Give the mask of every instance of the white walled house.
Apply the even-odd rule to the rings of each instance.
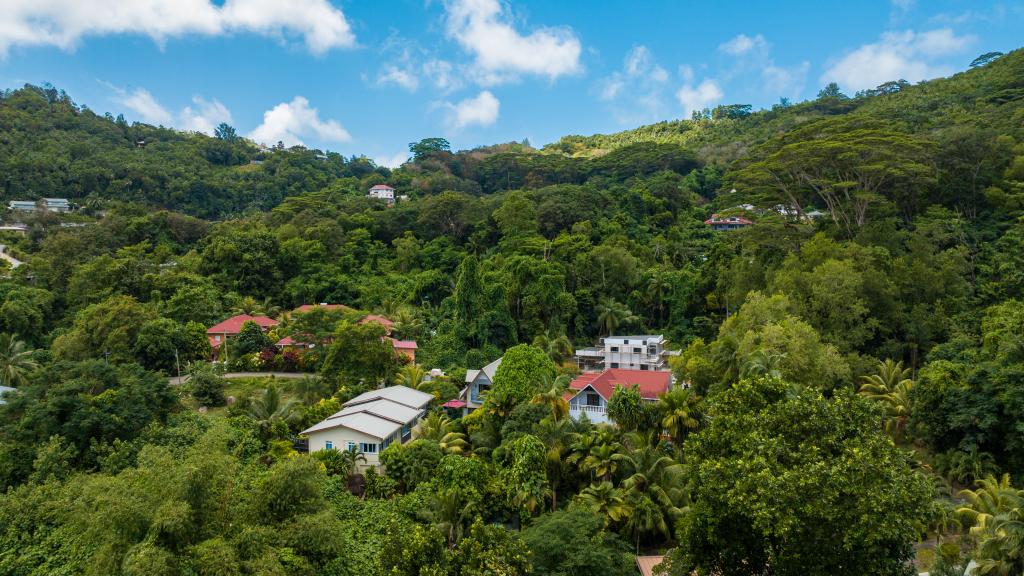
[[[627,336],[609,336],[602,339],[599,346],[576,350],[575,357],[578,367],[584,371],[596,371],[612,369],[663,371],[670,370],[668,359],[673,353],[666,349],[667,342],[663,335],[629,335]]]
[[[368,191],[367,196],[369,198],[384,200],[390,205],[395,203],[395,189],[384,184],[376,184]]]
[[[403,386],[392,386],[361,394],[345,403],[340,411],[300,433],[308,437],[309,453],[326,449],[347,450],[353,447],[365,455],[365,467],[380,465],[379,454],[393,442],[405,443],[411,438],[413,430],[423,416],[429,403],[434,399],[433,395]]]
[[[633,370],[612,368],[599,373],[584,373],[571,382],[565,396],[569,403],[570,415],[573,419],[579,419],[584,413],[592,423],[608,423],[612,422],[607,413],[607,406],[617,386],[627,387],[637,386],[642,399],[649,402],[654,402],[669,391],[672,383],[672,376],[670,372]]]

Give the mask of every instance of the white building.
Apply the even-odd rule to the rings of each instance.
[[[307,436],[310,453],[325,449],[348,450],[353,447],[364,454],[366,459],[365,466],[380,466],[379,454],[393,442],[405,443],[411,438],[413,430],[423,416],[430,401],[434,399],[433,395],[403,386],[393,386],[366,392],[344,403],[343,409],[300,433]]]
[[[69,212],[71,208],[69,201],[63,198],[43,198],[42,201],[43,208],[47,211],[54,212]]]
[[[395,203],[395,189],[389,186],[382,184],[376,184],[367,192],[367,197],[376,199],[385,200],[390,205]]]
[[[28,200],[13,200],[9,202],[8,210],[19,211],[32,212],[36,211],[38,207],[36,201]]]
[[[575,357],[578,367],[584,371],[599,371],[609,369],[619,369],[661,371],[669,370],[668,359],[673,353],[666,349],[667,342],[663,335],[631,335],[627,336],[610,336],[602,339],[599,346],[576,350]]]

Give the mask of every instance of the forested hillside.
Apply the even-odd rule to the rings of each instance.
[[[303,147],[262,149],[222,124],[215,138],[99,116],[50,86],[0,93],[0,173],[3,202],[64,196],[77,207],[69,214],[7,212],[0,244],[23,265],[1,271],[0,385],[13,387],[0,411],[0,574],[463,574],[634,574],[634,554],[665,554],[668,574],[909,574],[916,566],[950,570],[970,556],[991,574],[1022,574],[1024,467],[1024,50],[967,71],[916,85],[893,82],[851,97],[828,88],[815,100],[755,111],[739,104],[613,135],[568,136],[539,150],[516,142],[454,153],[439,137],[410,144],[410,160],[396,169]],[[505,356],[482,408],[466,416],[436,408],[413,441],[383,450],[384,471],[359,472],[357,452],[301,454],[300,431],[341,409],[341,403],[382,384],[402,384],[434,393],[438,405],[459,395],[466,373]],[[572,352],[610,334],[664,334],[679,353],[671,362],[678,387],[654,403],[620,387],[608,407],[617,427],[569,418],[565,383],[578,373]],[[211,364],[206,328],[240,312],[277,318],[269,335],[253,326],[223,360],[229,371],[307,371],[306,379],[227,382]],[[369,312],[394,320],[394,338],[418,341],[415,364],[393,357],[379,325],[358,323]],[[282,337],[310,337],[319,345],[289,357],[272,345]],[[743,216],[754,224],[717,233],[705,222],[712,214]],[[376,183],[395,188],[395,205],[366,196]],[[311,303],[345,304],[341,311],[291,312]],[[167,383],[180,372],[192,375],[185,385]]]

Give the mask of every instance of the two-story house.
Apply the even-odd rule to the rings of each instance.
[[[628,336],[610,336],[602,339],[600,345],[576,350],[575,359],[579,368],[583,371],[598,371],[608,369],[623,369],[647,371],[658,371],[669,370],[668,359],[674,353],[666,349],[667,342],[663,335],[630,335]]]
[[[385,200],[388,205],[391,205],[395,203],[395,190],[394,188],[384,184],[378,184],[371,187],[367,194],[367,197],[375,199]]]
[[[571,418],[578,419],[584,413],[592,423],[607,423],[611,421],[607,413],[607,406],[617,386],[628,387],[636,385],[644,401],[655,402],[671,388],[672,376],[670,372],[648,371],[610,368],[599,373],[583,374],[571,382],[565,397],[569,404]]]

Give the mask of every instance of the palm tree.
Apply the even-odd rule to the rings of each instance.
[[[572,429],[572,424],[567,419],[555,420],[548,418],[544,418],[533,429],[534,434],[546,447],[545,458],[548,479],[550,484],[551,510],[554,511],[557,507],[557,493],[560,482],[568,473],[568,469],[571,464],[565,457],[574,441],[578,435]]]
[[[1011,485],[1009,475],[1005,474],[1000,479],[990,476],[980,481],[978,490],[965,490],[960,493],[969,503],[957,510],[974,524],[969,532],[979,540],[975,558],[978,564],[977,574],[999,576],[1024,575],[1024,508],[1024,490],[1016,489]]]
[[[580,492],[574,500],[595,513],[602,515],[604,519],[604,524],[606,528],[611,524],[621,522],[628,514],[628,507],[621,491],[608,481],[604,481],[596,484],[592,484]]]
[[[547,374],[543,376],[545,391],[535,394],[530,402],[534,404],[544,405],[550,409],[551,417],[555,422],[562,419],[569,415],[569,404],[565,397],[565,393],[568,387],[569,379],[568,375],[562,375],[557,377],[552,380]]]
[[[14,335],[4,332],[0,337],[0,386],[17,387],[25,383],[28,373],[38,367],[38,363],[32,358],[34,351],[27,348],[25,342],[16,339]]]
[[[677,388],[670,391],[659,399],[657,406],[661,417],[661,426],[668,431],[677,445],[681,444],[687,435],[698,428],[702,417],[698,408],[701,398],[688,388]]]
[[[902,439],[913,408],[912,391],[914,387],[914,382],[911,378],[912,372],[910,368],[904,368],[902,363],[889,359],[879,363],[876,373],[862,378],[862,383],[859,393],[867,398],[881,403],[884,407],[886,413],[885,420],[885,430],[896,440]]]
[[[473,502],[467,500],[458,488],[453,488],[440,491],[432,495],[429,506],[422,515],[424,519],[432,523],[446,538],[449,548],[453,548],[461,539],[467,524],[475,518],[476,512]]]
[[[786,353],[772,353],[762,349],[758,349],[747,357],[740,370],[740,377],[749,377],[768,376],[774,378],[781,378],[782,374],[778,367],[786,357]]]
[[[340,452],[341,459],[346,478],[349,478],[354,475],[360,463],[365,464],[367,460],[365,455],[354,445],[345,450]]]
[[[588,472],[600,479],[607,481],[611,480],[619,466],[619,462],[614,456],[619,453],[622,445],[616,444],[600,444],[594,447],[584,459],[581,463],[581,470]]]
[[[294,399],[285,400],[276,385],[272,384],[265,389],[261,395],[253,399],[245,409],[247,415],[256,421],[261,430],[268,433],[277,422],[289,423],[296,416],[298,403]]]
[[[251,296],[244,296],[232,309],[232,313],[236,314],[253,315],[264,315],[273,318],[278,316],[281,312],[281,308],[273,303],[269,297],[265,298],[261,303]]]
[[[453,454],[461,454],[469,450],[469,445],[464,434],[456,430],[455,422],[446,415],[440,412],[433,412],[424,419],[420,425],[417,437],[437,443],[443,452]]]
[[[554,363],[561,364],[574,355],[575,351],[571,342],[564,333],[554,335],[550,330],[545,334],[541,334],[535,337],[532,345],[543,350]]]
[[[636,535],[638,546],[640,533],[663,532],[683,514],[686,496],[682,479],[683,467],[669,457],[658,443],[648,440],[639,435],[632,435],[631,441],[637,447],[628,452],[618,454],[614,457],[627,472],[628,476],[621,484],[630,507],[630,517],[627,521],[626,530]],[[633,514],[639,514],[638,518],[632,519]],[[657,513],[650,508],[657,507]]]
[[[314,404],[331,393],[330,386],[325,380],[313,375],[307,375],[293,382],[293,389],[298,395],[303,403],[309,405]]]
[[[661,506],[650,498],[647,494],[639,493],[631,493],[627,505],[627,516],[623,527],[626,532],[635,536],[636,553],[639,554],[639,546],[641,535],[653,533],[661,533],[666,539],[671,538],[669,526],[670,524]]]
[[[418,389],[424,381],[427,373],[421,366],[413,363],[404,365],[399,371],[396,378],[398,384],[414,389]]]
[[[647,302],[657,311],[657,316],[660,325],[664,323],[664,307],[665,297],[672,291],[673,285],[665,268],[658,266],[647,280],[646,295]]]
[[[617,301],[611,297],[602,297],[599,301],[595,308],[598,314],[597,321],[603,335],[612,335],[618,327],[635,322],[639,319],[627,306]]]

